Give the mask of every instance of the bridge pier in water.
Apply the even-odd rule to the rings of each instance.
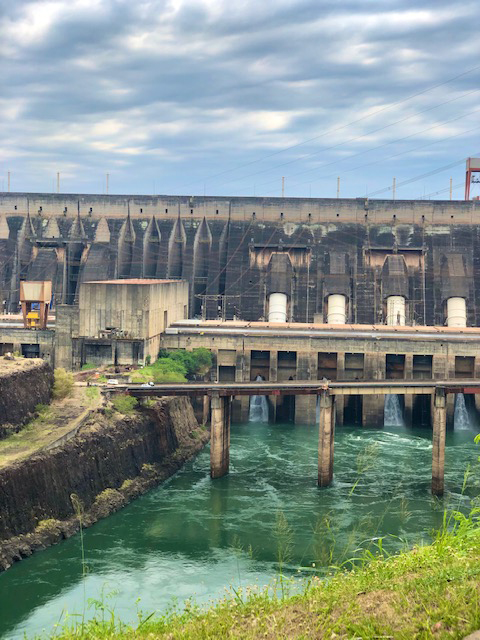
[[[229,470],[230,429],[232,400],[232,396],[222,396],[217,392],[213,392],[211,398],[211,433],[210,474],[212,478],[218,478],[227,474]]]
[[[448,404],[447,394],[475,394],[480,392],[480,382],[476,380],[461,380],[441,381],[430,380],[392,381],[296,381],[245,383],[224,383],[166,384],[143,389],[136,387],[105,388],[104,392],[107,396],[114,392],[127,392],[139,398],[154,395],[211,396],[211,478],[217,478],[229,473],[230,430],[232,414],[232,400],[234,396],[271,395],[276,396],[280,394],[319,397],[318,486],[323,487],[330,486],[333,477],[334,441],[337,407],[337,394],[343,405],[344,396],[363,399],[368,396],[405,395],[406,399],[416,396],[428,398],[428,415],[432,425],[432,481],[431,490],[434,495],[442,495],[444,491],[445,446]]]
[[[335,396],[323,391],[320,395],[319,430],[318,451],[318,486],[325,487],[330,485],[333,477],[334,447],[335,419]]]
[[[432,493],[435,495],[443,495],[444,489],[445,444],[446,430],[447,407],[446,396],[443,389],[437,389],[434,394],[433,399],[433,423],[432,446]]]

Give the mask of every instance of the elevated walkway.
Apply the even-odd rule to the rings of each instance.
[[[442,495],[444,491],[444,472],[447,405],[446,400],[447,394],[467,393],[472,394],[480,393],[480,380],[446,380],[355,381],[335,382],[326,379],[319,381],[258,382],[161,384],[147,387],[136,385],[119,385],[115,387],[103,387],[103,393],[127,393],[138,398],[153,396],[208,396],[211,402],[211,478],[218,478],[229,472],[230,429],[232,410],[232,398],[236,396],[271,395],[319,395],[318,486],[323,487],[330,486],[333,476],[335,419],[335,402],[337,396],[352,395],[393,394],[429,394],[432,398],[432,494]]]

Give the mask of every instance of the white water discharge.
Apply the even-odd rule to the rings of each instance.
[[[395,394],[385,395],[384,412],[384,425],[389,426],[400,427],[404,426],[403,413],[399,396]]]
[[[269,419],[269,415],[268,404],[266,396],[252,396],[250,400],[249,415],[249,422],[253,422],[268,423]],[[258,382],[263,380],[262,376],[258,375],[255,380]]]
[[[468,430],[472,428],[470,416],[466,406],[464,394],[460,393],[456,395],[454,411],[454,429],[458,431],[461,430]]]

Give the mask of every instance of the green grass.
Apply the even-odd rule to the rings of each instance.
[[[231,596],[205,612],[190,604],[184,613],[171,613],[162,617],[139,614],[138,623],[134,626],[122,624],[104,602],[92,602],[97,614],[93,620],[77,622],[68,619],[56,629],[55,637],[65,640],[76,638],[94,639],[161,638],[177,639],[260,638],[367,638],[424,639],[460,638],[480,628],[480,508],[475,508],[468,517],[456,512],[445,518],[443,529],[436,534],[432,544],[390,557],[385,554],[380,539],[376,554],[368,552],[359,558],[351,558],[347,567],[332,568],[330,576],[323,580],[313,576],[299,595],[289,596],[289,580],[282,576],[267,590],[248,589],[241,591],[233,590]],[[284,532],[283,555],[288,553],[288,531]]]
[[[138,401],[135,397],[124,394],[114,396],[112,400],[112,404],[115,410],[120,413],[127,414],[131,414],[135,408],[138,404]]]
[[[81,371],[85,371],[92,370],[96,369],[97,367],[95,364],[86,362],[88,363],[83,364],[81,368]]]

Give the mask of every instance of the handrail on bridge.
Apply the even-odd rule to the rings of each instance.
[[[398,394],[402,395],[423,394],[431,394],[438,390],[446,394],[454,393],[480,394],[480,380],[383,380],[361,381],[332,381],[324,379],[319,381],[251,382],[213,382],[166,384],[160,384],[149,386],[131,384],[110,386],[106,385],[102,386],[102,393],[126,393],[137,397],[158,396],[206,396],[218,395],[222,396],[285,395],[319,395],[323,393],[330,395],[379,395]]]

